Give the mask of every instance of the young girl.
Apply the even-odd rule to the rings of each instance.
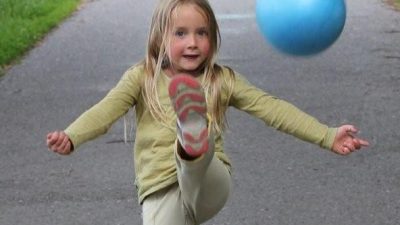
[[[107,132],[111,125],[131,108],[135,107],[137,129],[134,148],[134,160],[139,200],[143,211],[143,224],[148,225],[152,224],[163,225],[168,224],[181,225],[202,223],[216,215],[226,202],[231,188],[230,160],[224,152],[222,135],[224,130],[225,112],[230,105],[263,120],[269,126],[342,155],[346,155],[369,143],[354,136],[357,131],[353,125],[344,125],[338,128],[330,128],[286,102],[268,94],[252,85],[242,76],[227,67],[216,64],[216,57],[220,42],[220,34],[214,13],[206,0],[160,0],[152,18],[146,57],[142,62],[127,70],[117,85],[97,104],[83,114],[64,131],[51,132],[47,136],[47,144],[50,150],[63,155],[68,155],[83,143]]]

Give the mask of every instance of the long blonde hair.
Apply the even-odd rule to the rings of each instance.
[[[153,14],[149,35],[146,55],[143,63],[146,75],[144,83],[143,96],[151,114],[155,118],[167,124],[167,117],[165,111],[161,105],[158,97],[157,86],[157,82],[162,70],[169,65],[168,49],[170,37],[170,32],[172,28],[172,15],[177,8],[185,4],[193,4],[197,6],[203,11],[207,18],[210,30],[209,35],[211,53],[203,64],[204,79],[202,83],[205,93],[207,101],[209,107],[208,112],[211,117],[211,126],[217,133],[222,132],[225,125],[225,108],[228,107],[221,104],[221,94],[222,84],[227,81],[222,77],[222,67],[216,64],[217,55],[220,45],[221,38],[217,21],[211,6],[207,0],[160,0]],[[232,82],[228,82],[229,86],[233,86]],[[233,78],[233,72],[230,70],[231,77]],[[232,78],[227,80],[233,81]]]

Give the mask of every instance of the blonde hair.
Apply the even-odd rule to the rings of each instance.
[[[220,45],[221,38],[218,25],[212,8],[207,0],[160,0],[153,14],[148,39],[147,52],[143,63],[146,75],[144,81],[143,96],[146,103],[152,116],[166,124],[168,120],[165,111],[161,105],[158,97],[157,86],[157,82],[162,70],[169,65],[168,49],[170,38],[170,32],[172,28],[172,16],[176,9],[185,4],[191,4],[195,5],[201,9],[207,18],[210,31],[209,34],[211,53],[202,65],[204,74],[202,85],[204,89],[208,105],[208,113],[211,118],[211,127],[218,133],[222,132],[225,125],[225,107],[221,103],[221,91],[223,82],[226,81],[222,76],[222,67],[216,64],[217,55]],[[232,82],[228,82],[229,86],[233,86]],[[233,72],[230,70],[231,77],[233,78]]]

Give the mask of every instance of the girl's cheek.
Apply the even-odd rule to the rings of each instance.
[[[210,48],[208,45],[208,47],[203,50],[205,51],[203,51],[205,55],[210,56]]]
[[[210,50],[210,46],[209,42],[203,41],[205,42],[203,42],[199,45],[199,49],[201,49],[202,53],[206,55],[209,55]]]

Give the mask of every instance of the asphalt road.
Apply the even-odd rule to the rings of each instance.
[[[242,74],[259,87],[292,103],[331,126],[349,123],[355,124],[372,144],[369,148],[346,157],[342,157],[269,128],[260,121],[233,109],[229,111],[229,129],[226,133],[226,151],[232,159],[234,167],[234,190],[225,208],[207,224],[232,225],[254,224],[283,225],[400,225],[400,134],[399,130],[400,112],[400,13],[394,11],[378,0],[347,0],[348,15],[344,31],[336,43],[324,53],[312,58],[292,58],[273,51],[262,38],[255,22],[254,1],[238,1],[220,0],[211,2],[221,25],[222,39],[220,63],[229,65]],[[124,71],[143,57],[150,18],[155,1],[121,0],[92,0],[51,33],[17,65],[10,69],[0,81],[0,225],[124,225],[141,224],[141,217],[133,181],[132,143],[123,144],[123,124],[121,119],[114,125],[107,135],[86,144],[68,158],[46,151],[45,136],[50,130],[63,129],[80,114],[103,97],[119,79]]]

